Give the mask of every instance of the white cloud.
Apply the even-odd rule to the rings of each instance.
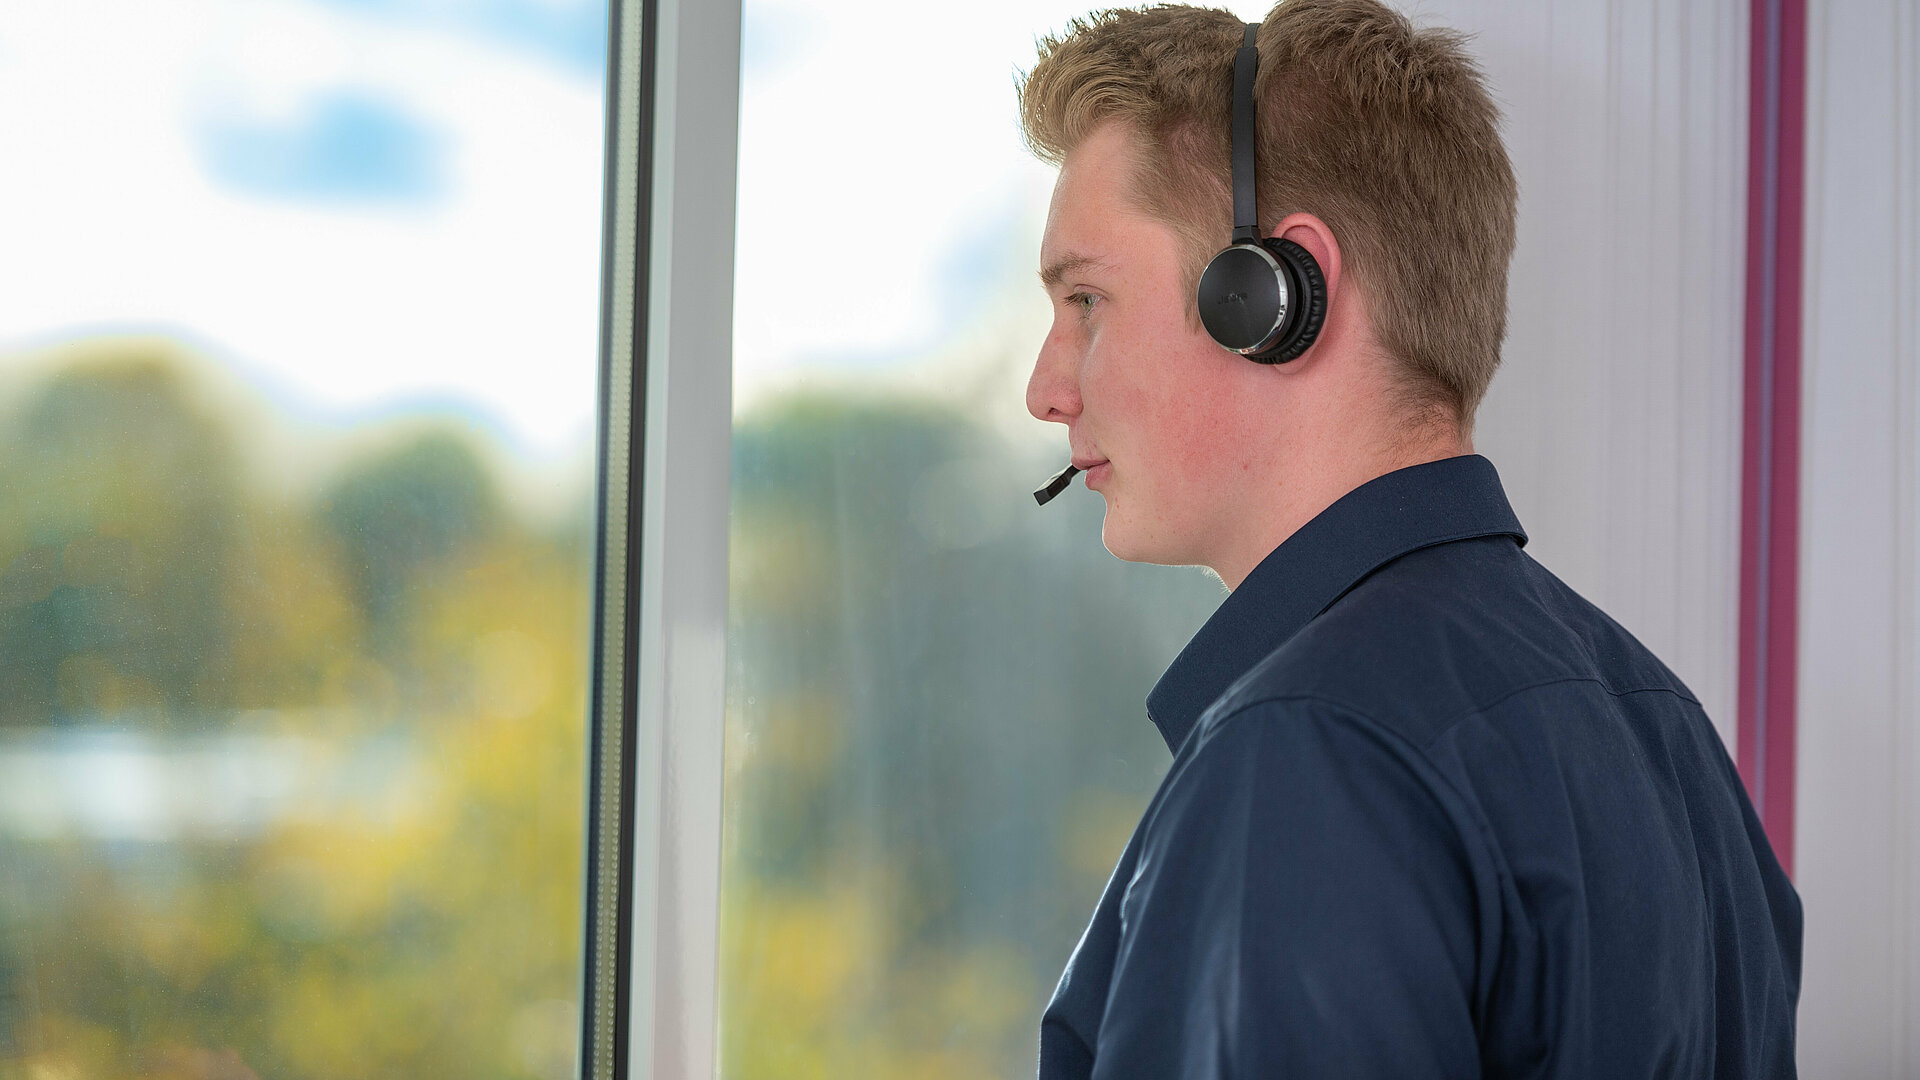
[[[117,326],[177,327],[214,344],[287,394],[323,410],[357,411],[415,397],[472,401],[541,454],[565,453],[593,429],[597,342],[602,106],[599,87],[486,43],[319,7],[212,0],[120,4],[75,0],[51,5],[25,5],[4,23],[6,64],[0,66],[0,138],[12,163],[0,183],[0,348]],[[235,97],[254,115],[290,114],[311,96],[345,87],[384,97],[448,135],[452,189],[440,204],[397,211],[264,199],[216,185],[195,158],[190,125],[210,101]]]

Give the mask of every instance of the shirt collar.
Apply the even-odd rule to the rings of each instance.
[[[1509,534],[1522,546],[1528,540],[1506,498],[1493,464],[1480,455],[1465,455],[1404,468],[1373,479],[1340,498],[1275,548],[1224,601],[1168,668],[1146,699],[1147,712],[1172,751],[1176,752],[1202,713],[1243,675],[1374,570],[1407,553],[1428,546],[1477,537]]]

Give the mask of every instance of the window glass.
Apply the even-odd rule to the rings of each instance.
[[[571,1077],[576,1059],[606,5],[600,0],[167,0],[66,0],[10,6],[0,31],[0,595],[0,1078]]]
[[[1035,271],[1054,171],[1025,154],[1017,127],[1014,76],[1035,60],[1035,40],[1086,6],[1021,0],[953,8],[827,0],[746,0],[744,19],[736,312],[728,717],[721,949],[721,1072],[732,1079],[810,1076],[967,1077],[1032,1075],[1040,1011],[1169,755],[1143,710],[1145,693],[1225,593],[1205,570],[1124,564],[1101,548],[1102,499],[1079,483],[1042,509],[1030,492],[1068,461],[1066,430],[1026,414],[1024,386],[1051,315]]]

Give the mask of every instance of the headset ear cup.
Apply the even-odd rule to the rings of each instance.
[[[1324,277],[1315,259],[1301,245],[1283,238],[1269,237],[1261,243],[1290,274],[1290,295],[1305,299],[1288,318],[1289,326],[1270,350],[1248,357],[1259,362],[1273,364],[1294,360],[1313,344],[1324,323],[1327,305],[1327,290]]]

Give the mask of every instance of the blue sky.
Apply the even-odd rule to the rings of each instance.
[[[448,185],[447,134],[387,98],[347,88],[315,93],[294,116],[283,120],[254,120],[233,110],[202,116],[193,126],[194,143],[208,173],[222,185],[270,198],[325,203],[435,204],[445,195]]]

